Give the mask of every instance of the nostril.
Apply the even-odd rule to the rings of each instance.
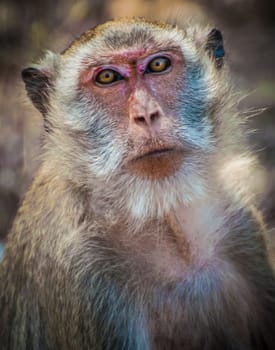
[[[146,121],[144,117],[142,116],[137,116],[135,119],[136,123],[141,124],[147,123],[146,122]]]
[[[158,118],[159,120],[160,115],[159,111],[155,111],[157,112],[150,113],[143,115],[144,114],[138,115],[137,114],[134,118],[134,122],[139,125],[142,126],[149,126],[153,124]]]
[[[153,122],[157,119],[159,118],[159,112],[157,111],[153,113],[150,115],[150,119],[152,123]]]

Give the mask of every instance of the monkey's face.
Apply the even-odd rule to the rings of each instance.
[[[185,201],[203,192],[203,179],[207,169],[208,156],[214,150],[213,117],[217,92],[220,88],[217,84],[217,76],[221,61],[217,61],[215,51],[221,39],[211,36],[198,39],[196,32],[180,30],[171,26],[147,22],[142,20],[123,20],[105,24],[85,33],[77,40],[59,57],[52,62],[53,77],[46,73],[45,85],[50,86],[50,93],[48,99],[49,108],[44,108],[45,102],[41,97],[41,110],[50,127],[49,138],[53,140],[59,156],[68,161],[71,173],[85,183],[95,178],[110,186],[123,189],[131,187],[132,193],[137,192],[132,201],[137,202],[141,187],[154,202],[158,198],[169,206],[178,197],[185,197]]]
[[[188,150],[183,144],[181,138],[176,134],[180,122],[176,106],[180,104],[178,91],[183,89],[184,62],[179,48],[168,47],[164,50],[159,50],[156,46],[145,49],[137,45],[132,47],[123,48],[113,52],[107,59],[103,56],[99,64],[90,66],[81,73],[80,84],[81,89],[87,99],[95,100],[104,108],[103,118],[108,115],[112,125],[113,136],[122,147],[121,169],[131,174],[146,178],[157,179],[175,174],[179,169],[184,159],[185,154]]]

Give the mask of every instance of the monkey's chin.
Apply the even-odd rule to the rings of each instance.
[[[137,157],[129,161],[125,167],[127,171],[138,176],[150,179],[155,180],[174,175],[180,168],[183,161],[184,156],[183,151],[179,150],[171,149],[160,149],[162,150],[151,151],[147,153]]]

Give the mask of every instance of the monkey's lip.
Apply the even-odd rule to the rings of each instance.
[[[147,149],[136,156],[130,159],[126,164],[126,169],[131,173],[144,177],[153,179],[157,179],[173,175],[179,170],[183,161],[184,154],[183,150],[176,147],[159,147]]]
[[[179,150],[172,147],[164,147],[166,148],[155,149],[145,152],[142,154],[130,160],[132,161],[136,161],[141,160],[144,158],[150,157],[154,158],[155,157],[159,157],[166,156],[173,153],[174,152],[179,152]]]

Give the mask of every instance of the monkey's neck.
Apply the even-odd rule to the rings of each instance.
[[[190,243],[187,238],[186,236],[186,232],[184,232],[184,227],[182,221],[181,216],[179,216],[177,212],[173,211],[171,211],[167,216],[166,218],[167,222],[171,229],[171,232],[177,244],[178,249],[182,258],[187,262],[185,263],[191,263],[192,257],[191,259]]]
[[[30,192],[30,200],[33,201],[34,196],[42,192],[44,196],[49,196],[50,200],[44,202],[46,206],[55,206],[55,211],[50,208],[58,225],[60,217],[66,216],[66,223],[71,227],[81,226],[85,231],[89,231],[89,227],[97,227],[97,231],[103,234],[114,236],[120,241],[127,242],[127,246],[137,242],[136,236],[146,241],[150,240],[152,247],[162,240],[175,240],[180,257],[187,263],[192,261],[194,256],[198,256],[204,261],[212,257],[217,243],[222,239],[221,228],[223,224],[226,203],[223,197],[213,193],[207,197],[195,199],[187,205],[180,202],[162,216],[137,218],[133,217],[127,208],[127,202],[124,206],[117,204],[122,202],[117,196],[112,196],[100,186],[90,190],[72,184],[67,184],[62,176],[51,177],[42,171],[36,180]],[[45,213],[50,209],[46,208]],[[63,198],[62,203],[59,198]],[[52,188],[56,189],[53,193]]]
[[[173,234],[178,245],[182,257],[186,263],[203,265],[210,260],[215,259],[216,252],[216,248],[224,237],[226,229],[224,226],[225,219],[225,211],[226,203],[223,199],[203,198],[205,199],[195,201],[188,206],[183,205],[179,205],[167,215],[167,222],[171,229],[171,234]]]

